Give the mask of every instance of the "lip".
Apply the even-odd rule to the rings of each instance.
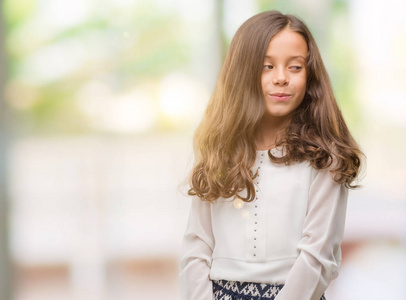
[[[284,101],[288,100],[291,96],[290,94],[280,93],[272,93],[274,94],[269,94],[269,95],[273,100],[278,101]]]

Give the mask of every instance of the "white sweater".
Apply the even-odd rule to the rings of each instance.
[[[259,170],[259,177],[255,178],[256,190],[256,200],[250,203],[244,202],[239,199],[228,199],[220,198],[212,204],[193,196],[187,228],[184,236],[181,262],[180,283],[181,300],[211,300],[213,296],[211,280],[226,280],[278,284],[285,285],[275,300],[319,300],[331,281],[337,277],[341,261],[341,251],[340,246],[343,235],[348,195],[348,189],[334,181],[329,169],[317,170],[310,166],[308,162],[296,163],[291,165],[273,164],[267,156],[267,151],[257,151],[257,158],[253,171]],[[273,155],[283,156],[283,148],[271,149]]]

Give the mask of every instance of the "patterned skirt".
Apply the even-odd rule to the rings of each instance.
[[[283,287],[283,285],[276,285],[259,283],[245,282],[232,281],[222,280],[213,280],[213,292],[214,296],[213,300],[274,300],[277,295]],[[324,293],[320,299],[321,300],[326,300]]]

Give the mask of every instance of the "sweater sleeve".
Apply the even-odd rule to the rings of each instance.
[[[214,246],[214,239],[211,224],[211,203],[206,201],[201,201],[197,196],[192,198],[192,203],[189,215],[189,218],[185,234],[184,233],[182,254],[180,263],[182,268],[179,275],[180,291],[181,300],[212,300],[213,295],[212,284],[209,277],[212,259],[212,254]]]
[[[302,233],[302,236],[298,246],[300,253],[297,259],[289,273],[283,288],[274,300],[319,300],[327,288],[330,282],[338,276],[338,270],[341,264],[341,250],[340,246],[342,241],[344,231],[348,193],[348,189],[344,186],[334,181],[332,173],[327,169],[319,170],[310,187],[307,210]]]

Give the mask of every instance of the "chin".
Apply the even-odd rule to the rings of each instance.
[[[271,112],[267,111],[266,114],[267,116],[272,117],[284,117],[289,115],[289,113],[287,112]]]

